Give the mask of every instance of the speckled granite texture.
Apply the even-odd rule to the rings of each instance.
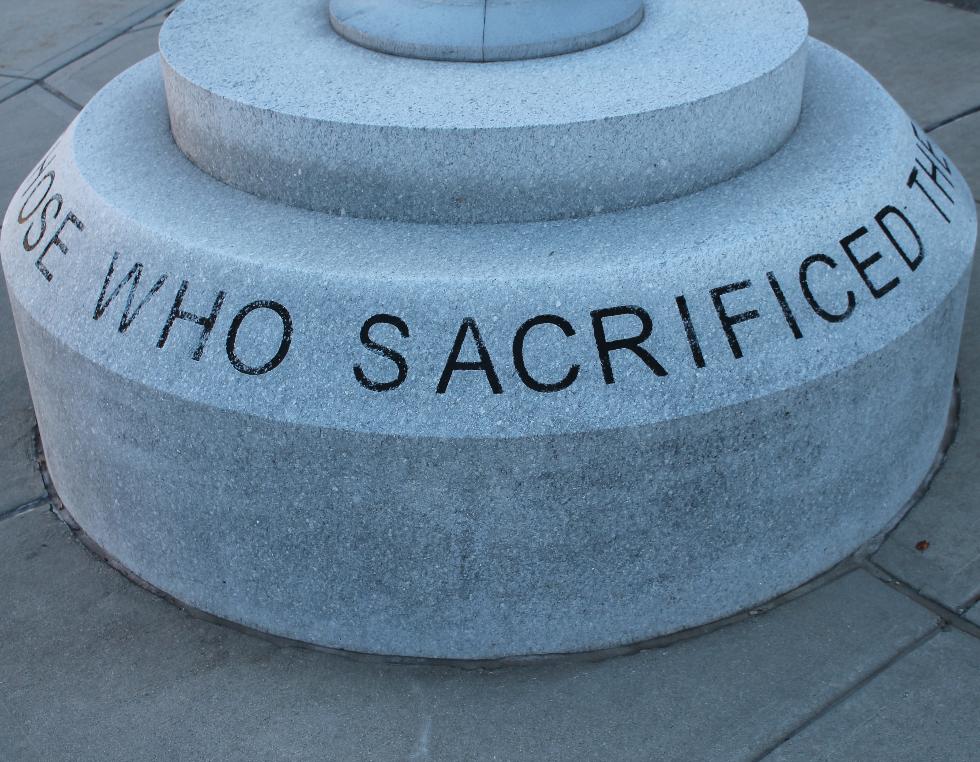
[[[717,0],[693,3],[676,0],[648,3],[646,18],[633,32],[613,42],[574,55],[481,65],[409,59],[375,53],[344,40],[330,28],[321,0],[187,0],[171,16],[162,29],[160,41],[173,133],[178,145],[200,168],[236,187],[297,206],[365,218],[455,222],[523,221],[579,216],[671,199],[724,180],[770,156],[788,137],[798,120],[805,67],[806,16],[795,0]],[[214,27],[206,22],[213,14],[222,18]]]
[[[807,66],[798,125],[776,154],[735,177],[674,200],[576,219],[498,224],[425,224],[324,214],[242,192],[201,171],[175,146],[158,58],[128,70],[96,96],[20,189],[5,217],[0,250],[52,477],[64,502],[88,535],[133,572],[192,606],[277,634],[354,651],[463,659],[588,650],[618,645],[701,624],[767,600],[835,564],[892,522],[932,465],[945,425],[977,225],[969,188],[944,154],[864,71],[833,49],[812,41],[792,55]],[[575,108],[610,107],[608,92]]]

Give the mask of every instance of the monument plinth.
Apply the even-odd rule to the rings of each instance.
[[[831,567],[894,522],[932,466],[946,428],[976,226],[971,193],[950,160],[866,72],[840,53],[807,37],[806,16],[795,0],[609,2],[622,24],[578,15],[489,34],[497,53],[466,51],[459,33],[490,29],[495,3],[455,4],[485,6],[484,24],[390,25],[391,16],[346,15],[357,2],[313,0],[185,0],[161,29],[160,54],[126,71],[96,96],[25,181],[6,214],[0,248],[51,476],[68,511],[94,542],[134,574],[191,606],[263,631],[337,649],[401,656],[475,659],[599,650],[693,627],[759,604]],[[557,3],[500,3],[532,15]],[[389,6],[413,18],[408,1]]]

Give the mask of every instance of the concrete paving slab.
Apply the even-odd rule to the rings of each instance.
[[[45,489],[35,461],[34,428],[34,414],[4,281],[0,277],[0,516],[43,496]]]
[[[47,83],[77,103],[84,104],[106,84],[124,69],[157,52],[158,48],[159,24],[123,34],[89,54],[61,69],[47,79]]]
[[[964,117],[933,131],[930,135],[949,156],[963,174],[970,185],[975,199],[980,200],[980,112]]]
[[[29,3],[4,3],[0,12],[0,26],[3,30],[3,41],[0,47],[0,74],[13,74],[39,79],[92,50],[133,26],[153,16],[173,3],[165,0],[88,0],[82,3],[72,0],[35,0]]]
[[[980,0],[932,0],[932,1],[941,3],[947,5],[977,12],[980,12]]]
[[[965,614],[966,618],[972,622],[980,625],[980,602],[975,602],[972,606]]]
[[[9,305],[5,284],[0,280],[0,515],[44,495],[44,488],[35,463],[33,437],[34,415]],[[0,203],[5,205],[34,164],[50,146],[75,115],[75,111],[60,100],[36,86],[0,104]]]
[[[42,157],[75,116],[77,112],[66,103],[37,86],[33,87],[0,104],[0,205],[5,209],[16,190],[32,168]]]
[[[922,0],[802,0],[811,20],[810,34],[844,51],[872,73],[913,116],[927,127],[980,105],[980,45],[980,14]]]
[[[34,81],[27,78],[2,76],[0,79],[0,102],[5,100],[30,87]]]
[[[176,8],[179,3],[175,3],[159,13],[140,23],[134,26],[132,31],[136,31],[152,27],[160,27],[172,11]]]
[[[934,479],[928,491],[890,535],[880,549],[872,557],[873,561],[926,596],[952,609],[960,608],[980,592],[980,433],[980,268],[974,267],[970,298],[968,304],[958,368],[961,391],[961,410],[957,437],[950,449],[944,466]]]
[[[744,759],[766,748],[936,626],[931,614],[862,571],[855,571],[767,613],[672,646],[599,662],[567,661],[485,670],[386,664],[282,646],[189,616],[130,583],[88,553],[49,510],[36,509],[0,522],[0,606],[5,613],[0,622],[0,752],[15,759],[375,759]]]
[[[792,760],[887,760],[891,762],[931,760],[966,760],[980,758],[980,744],[977,733],[977,718],[980,705],[980,641],[959,631],[941,632],[892,666],[766,758],[772,762],[788,762]]]

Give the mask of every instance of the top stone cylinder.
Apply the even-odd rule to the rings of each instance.
[[[437,224],[524,222],[573,218],[647,205],[682,196],[735,176],[772,156],[788,139],[799,120],[806,65],[807,19],[797,0],[643,0],[644,21],[618,40],[570,54],[482,64],[387,55],[352,43],[330,26],[324,0],[184,0],[162,27],[159,41],[172,135],[182,152],[203,171],[231,186],[279,202],[340,216]],[[575,0],[548,14],[558,27],[574,16]],[[533,25],[514,22],[507,27],[532,36]],[[487,35],[495,17],[487,4]],[[367,24],[370,12],[348,20]],[[512,7],[539,8],[535,2],[516,3]]]
[[[635,28],[644,17],[643,0],[444,0],[330,0],[330,23],[340,35],[357,44],[380,52],[407,57],[435,60],[479,62],[530,59],[580,51],[614,40]]]

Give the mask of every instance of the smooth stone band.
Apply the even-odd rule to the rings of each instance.
[[[449,2],[433,2],[429,0],[331,0],[329,4],[330,23],[340,35],[359,45],[388,54],[434,60],[480,62],[527,59],[571,53],[607,43],[633,30],[644,17],[644,0],[470,0],[453,0]]]
[[[800,124],[776,155],[730,180],[669,202],[579,219],[520,224],[430,225],[334,216],[283,205],[227,186],[189,163],[172,139],[158,60],[148,60],[120,76],[96,96],[20,188],[4,220],[0,249],[50,471],[62,499],[91,538],[136,575],[194,607],[275,634],[350,651],[465,660],[602,649],[703,624],[770,599],[837,563],[892,522],[929,470],[944,432],[976,231],[975,208],[967,185],[950,161],[859,66],[820,43],[810,42]]]

